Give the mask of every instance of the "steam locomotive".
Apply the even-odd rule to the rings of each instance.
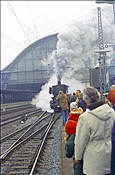
[[[57,96],[59,91],[62,90],[65,94],[68,93],[68,86],[64,84],[61,84],[61,83],[60,79],[57,83],[57,85],[55,85],[49,88],[49,94],[53,94],[52,100],[50,102],[50,108],[54,110],[56,112],[60,112],[61,111],[61,107],[59,105],[58,101],[56,100],[56,96]]]

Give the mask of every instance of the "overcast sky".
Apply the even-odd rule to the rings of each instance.
[[[98,5],[93,1],[1,1],[1,69],[2,69],[15,59],[16,56],[29,45],[41,38],[50,34],[53,34],[61,31],[64,27],[73,22],[85,17],[87,15],[92,13],[93,16],[93,12],[97,7],[98,6],[105,6],[103,5]]]

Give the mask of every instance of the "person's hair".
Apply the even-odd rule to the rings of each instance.
[[[83,93],[80,93],[78,97],[80,99],[84,98],[83,97]]]
[[[75,91],[79,91],[80,94],[81,92],[82,91],[78,89],[78,90]]]
[[[62,92],[60,89],[59,94],[64,94],[63,91]]]
[[[76,95],[75,91],[74,93],[73,91],[73,95]]]
[[[88,102],[90,103],[94,103],[99,101],[99,99],[100,95],[98,91],[95,87],[91,86],[88,87],[83,90],[83,99]]]

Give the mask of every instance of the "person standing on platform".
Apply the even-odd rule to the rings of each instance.
[[[111,158],[111,175],[115,175],[115,120],[114,123],[112,131],[112,143]],[[115,113],[115,89],[114,88],[110,88],[110,92],[109,90],[107,98],[108,99],[111,105],[111,106],[114,110]]]
[[[78,89],[77,91],[76,89],[76,102],[80,101],[79,100],[79,95],[81,92],[82,91]]]
[[[112,144],[111,157],[111,175],[115,175],[115,120],[114,123],[112,131]]]
[[[86,111],[87,107],[87,105],[84,99],[83,98],[83,93],[80,93],[78,97],[79,99],[78,104],[77,102],[78,106],[78,107],[82,108],[84,112]]]
[[[59,104],[61,108],[62,112],[62,125],[65,126],[66,120],[67,122],[68,114],[69,110],[68,99],[67,95],[62,92],[64,91],[59,91],[58,96],[57,94],[56,100],[59,101]]]
[[[83,173],[87,175],[110,175],[110,171],[111,153],[111,145],[112,147],[111,140],[111,134],[113,125],[115,118],[115,113],[113,109],[107,104],[99,99],[100,98],[100,94],[96,88],[92,86],[88,87],[83,90],[83,99],[86,101],[88,108],[84,113],[80,115],[77,126],[76,130],[75,145],[75,162],[79,163],[83,158]]]
[[[78,119],[81,114],[83,113],[83,109],[82,108],[78,108],[78,106],[76,102],[72,102],[70,105],[70,111],[68,116],[68,120],[73,120],[77,122],[75,123],[78,123]]]
[[[68,116],[68,120],[65,125],[65,135],[64,139],[65,143],[65,153],[67,158],[72,158],[72,156],[74,161],[74,142],[76,130],[77,125],[79,116],[83,113],[83,110],[82,109],[77,107],[77,103],[76,102],[72,102],[70,105],[70,112]],[[81,163],[75,163],[75,161],[73,167],[74,169],[74,175],[83,175],[83,161],[79,162]]]
[[[68,106],[70,106],[70,100],[71,94],[66,94],[68,103]],[[68,111],[69,113],[70,111],[70,107]]]
[[[75,92],[72,93],[74,94],[70,96],[70,103],[77,101],[76,100],[76,96]]]

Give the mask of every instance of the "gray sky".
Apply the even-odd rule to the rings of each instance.
[[[15,59],[16,56],[29,45],[41,38],[50,34],[53,34],[59,32],[64,29],[64,27],[73,22],[85,17],[89,14],[93,13],[92,11],[98,7],[96,6],[101,6],[103,7],[105,5],[98,5],[93,1],[1,1],[1,69],[2,69]]]

